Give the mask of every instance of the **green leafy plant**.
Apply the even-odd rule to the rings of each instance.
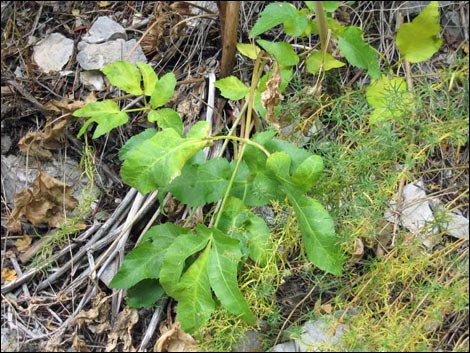
[[[176,111],[162,107],[171,99],[177,81],[171,72],[159,79],[148,64],[139,63],[135,66],[124,61],[112,63],[101,70],[113,85],[131,94],[143,95],[145,106],[137,110],[147,110],[148,121],[157,123],[157,128],[150,128],[129,139],[118,154],[122,162],[121,175],[124,182],[145,194],[158,189],[161,195],[171,192],[178,200],[193,208],[222,201],[213,226],[198,224],[193,230],[169,223],[153,226],[145,235],[141,243],[127,255],[122,266],[109,285],[113,288],[128,288],[129,305],[139,307],[152,305],[165,293],[178,301],[177,315],[185,331],[194,332],[209,318],[216,305],[216,298],[230,312],[248,322],[255,323],[255,318],[245,301],[238,286],[237,277],[240,262],[250,260],[262,264],[269,249],[269,229],[263,219],[251,211],[250,207],[266,205],[272,200],[289,200],[295,211],[303,237],[307,257],[322,270],[337,274],[341,273],[343,258],[334,229],[333,220],[320,203],[306,194],[322,173],[323,163],[320,157],[287,142],[275,138],[276,132],[272,130],[257,133],[251,138],[243,138],[229,135],[211,136],[209,123],[203,121],[197,122],[183,135],[183,123]],[[127,122],[131,111],[121,111],[114,101],[107,100],[87,105],[73,113],[78,117],[89,117],[79,132],[80,137],[92,123],[98,124],[92,137],[96,138]],[[243,147],[238,160],[231,162],[223,158],[216,158],[206,161],[201,151],[220,139],[226,139],[241,143]],[[216,83],[228,98],[239,99],[246,95],[253,96],[254,90],[234,83],[229,77]]]
[[[82,136],[93,122],[97,124],[92,138],[97,138],[128,122],[129,113],[146,110],[148,121],[157,125],[129,139],[118,154],[122,161],[121,178],[144,195],[158,189],[161,201],[169,191],[179,201],[191,207],[211,205],[214,216],[213,226],[199,224],[191,229],[170,223],[160,224],[149,229],[138,246],[127,255],[123,264],[111,282],[110,287],[128,289],[128,304],[135,307],[151,306],[165,293],[178,301],[177,316],[184,330],[192,334],[207,321],[219,303],[233,314],[249,323],[254,323],[255,319],[241,292],[237,281],[240,264],[248,260],[263,265],[270,250],[269,229],[264,220],[252,211],[252,207],[267,205],[273,200],[288,201],[295,213],[307,258],[321,270],[337,275],[341,275],[344,258],[335,232],[333,219],[322,205],[308,194],[324,170],[322,157],[277,138],[279,103],[293,73],[293,67],[305,57],[306,68],[312,74],[343,66],[342,62],[328,53],[327,29],[337,39],[340,51],[351,65],[365,69],[374,80],[366,95],[377,116],[389,108],[390,87],[406,97],[407,92],[399,78],[389,78],[381,74],[375,50],[363,40],[363,31],[358,27],[343,27],[329,15],[339,6],[339,2],[329,2],[320,7],[312,2],[306,2],[307,8],[298,10],[289,3],[272,3],[265,8],[250,33],[251,39],[282,23],[287,35],[304,37],[313,33],[321,36],[322,49],[299,55],[288,42],[275,42],[259,39],[255,43],[240,43],[237,47],[240,52],[255,61],[251,83],[249,87],[233,75],[218,81],[216,85],[224,97],[233,100],[244,99],[246,103],[237,124],[243,119],[241,136],[226,135],[212,136],[208,122],[199,121],[184,134],[183,123],[177,112],[165,106],[175,91],[176,79],[172,72],[158,78],[149,64],[139,63],[135,65],[122,61],[107,65],[102,71],[113,85],[133,95],[143,95],[144,107],[130,110],[121,110],[113,100],[92,103],[76,111],[74,117],[89,117],[77,135]],[[232,141],[238,151],[236,160],[231,161],[224,158],[205,159],[202,150],[214,144],[218,140]],[[422,28],[424,23],[435,20],[434,1],[422,19],[411,23]],[[252,119],[258,127],[261,123],[254,114],[255,110],[271,129],[251,134]],[[421,59],[413,54],[413,46],[403,37],[401,47],[410,61]],[[430,40],[437,46],[434,32],[419,38]],[[271,70],[264,71],[270,62]],[[405,99],[400,107],[407,104]]]

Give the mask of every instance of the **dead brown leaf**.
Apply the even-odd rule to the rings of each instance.
[[[10,269],[6,268],[2,268],[1,272],[1,276],[4,280],[6,282],[10,282],[15,280],[17,276],[17,274],[15,270]]]
[[[132,308],[127,307],[121,312],[120,312],[112,329],[108,337],[108,342],[106,348],[106,352],[110,352],[114,350],[120,340],[122,340],[123,346],[121,351],[128,352],[135,352],[136,348],[132,344],[132,336],[131,332],[135,324],[138,322],[139,318],[138,311]]]
[[[32,157],[35,157],[39,159],[51,159],[52,155],[51,150],[63,148],[65,144],[65,136],[63,130],[68,121],[67,119],[62,119],[53,126],[49,118],[44,131],[40,131],[28,132],[25,136],[21,138],[18,144],[20,151]]]
[[[16,242],[16,246],[19,252],[23,252],[27,251],[30,247],[32,240],[32,238],[31,237],[27,235],[23,235],[23,237],[19,238]]]
[[[160,337],[157,341],[154,347],[154,352],[197,352],[195,347],[198,342],[190,335],[184,332],[181,328],[181,324],[177,321],[169,327],[165,326],[161,329],[162,333]]]
[[[33,182],[33,190],[25,189],[15,194],[14,201],[15,207],[10,216],[7,223],[7,229],[11,232],[17,232],[21,231],[20,217],[24,216],[35,226],[46,222],[50,226],[55,228],[59,227],[64,221],[63,209],[72,210],[78,205],[78,201],[72,196],[72,188],[56,179],[49,176],[42,172],[40,172]]]
[[[53,99],[47,102],[44,106],[44,108],[50,111],[53,111],[61,113],[63,115],[72,113],[76,110],[81,108],[87,104],[97,101],[96,95],[92,91],[84,101],[80,101],[70,100],[66,97],[59,101],[60,100]]]
[[[282,101],[283,97],[281,93],[279,88],[281,83],[281,79],[279,67],[277,65],[272,76],[267,82],[266,85],[266,90],[262,93],[261,97],[261,101],[262,105],[266,108],[267,112],[266,118],[270,124],[274,126],[278,131],[280,128],[280,124],[279,119],[275,116],[274,112],[274,108]]]
[[[80,328],[85,325],[91,332],[96,333],[101,333],[109,330],[111,327],[109,323],[110,319],[111,306],[110,301],[110,297],[105,295],[104,293],[100,292],[93,300],[93,307],[88,310],[81,310],[74,320],[74,322]]]

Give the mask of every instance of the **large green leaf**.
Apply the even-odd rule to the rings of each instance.
[[[138,69],[134,65],[129,62],[125,61],[118,61],[105,66],[100,70],[106,75],[109,80],[111,84],[131,94],[136,95],[141,95],[143,92],[141,86],[141,75]]]
[[[180,234],[187,234],[188,230],[170,223],[166,223],[152,227],[147,231],[142,239],[142,243],[128,254],[126,256],[119,270],[115,275],[110,284],[110,288],[129,288],[133,286],[137,283],[145,279],[158,279],[159,277],[164,253]],[[150,238],[152,242],[145,241]]]
[[[138,134],[133,136],[123,145],[119,151],[119,159],[122,161],[127,158],[128,154],[137,146],[144,141],[154,136],[157,132],[157,130],[152,128],[149,128]]]
[[[178,132],[181,135],[183,135],[183,123],[178,113],[174,110],[170,108],[164,108],[157,110],[153,110],[149,112],[148,119],[151,122],[157,122],[158,126],[162,129],[171,128]]]
[[[191,265],[188,269],[182,276],[176,287],[176,292],[173,297],[178,301],[177,312],[177,317],[184,331],[191,334],[206,323],[215,308],[215,303],[213,299],[208,276],[207,269],[211,247],[206,245],[206,248]]]
[[[151,96],[154,90],[156,84],[158,80],[157,74],[156,74],[151,66],[151,65],[145,63],[137,62],[136,64],[140,70],[142,75],[144,87],[144,91],[143,93],[147,96]]]
[[[173,180],[169,187],[169,191],[180,201],[190,206],[199,206],[220,200],[224,195],[231,176],[231,170],[229,162],[224,158],[216,158],[199,165],[189,165],[184,168],[181,175]]]
[[[299,62],[299,58],[295,52],[291,44],[286,42],[273,42],[265,40],[259,39],[258,38],[257,43],[271,55],[272,55],[281,66],[291,66],[295,65]]]
[[[149,307],[156,303],[164,294],[164,290],[156,279],[147,279],[140,282],[127,290],[127,304],[131,307],[136,308]]]
[[[333,220],[329,214],[319,202],[300,193],[296,190],[292,188],[288,188],[288,198],[291,205],[293,206],[302,236],[305,249],[308,259],[315,265],[324,271],[337,275],[341,275],[344,259],[338,242],[340,240],[336,237],[335,233]]]
[[[296,16],[297,10],[293,5],[286,2],[281,3],[277,2],[267,5],[266,7],[260,14],[255,24],[251,30],[249,34],[250,38],[254,37],[269,30],[286,21],[290,18]]]
[[[175,239],[175,240],[165,253],[160,273],[160,282],[167,294],[177,299],[180,294],[181,294],[178,285],[185,266],[186,260],[192,255],[203,249],[209,241],[209,234],[205,233],[199,234],[184,234]]]
[[[127,156],[121,169],[121,175],[124,182],[137,189],[140,193],[145,194],[156,189],[160,186],[164,186],[180,174],[182,169],[188,160],[200,150],[209,145],[209,142],[201,138],[182,137],[173,129],[168,128],[156,134],[152,137],[144,141],[134,148]],[[208,124],[199,124],[196,129],[200,134],[204,131],[207,137],[209,134],[209,128]]]
[[[173,95],[175,90],[176,84],[176,78],[173,72],[169,72],[163,76],[155,83],[154,88],[151,94],[150,102],[153,109],[160,107],[168,103]]]
[[[249,93],[249,88],[235,76],[230,76],[216,81],[215,85],[220,91],[222,96],[228,99],[234,100],[238,100],[245,97]]]
[[[411,63],[418,63],[429,59],[437,52],[442,44],[443,40],[437,37],[440,32],[439,9],[438,1],[431,1],[411,23],[404,24],[399,28],[396,39],[396,45],[402,55]]]
[[[250,310],[248,305],[242,295],[238,286],[237,272],[238,266],[241,256],[240,246],[238,240],[233,239],[225,235],[217,229],[209,229],[202,225],[198,225],[198,234],[207,233],[212,234],[213,240],[208,265],[209,280],[212,288],[215,294],[225,308],[233,314],[237,315],[245,321],[252,324],[255,322],[254,316]]]
[[[126,112],[121,111],[117,103],[111,100],[103,100],[105,101],[91,103],[77,110],[73,114],[74,117],[89,117],[89,119],[84,123],[77,136],[79,137],[84,134],[89,125],[94,122],[98,124],[93,135],[94,139],[99,137],[107,133],[113,129],[128,122],[128,116]]]
[[[362,29],[358,27],[350,26],[341,34],[338,45],[340,50],[351,65],[368,70],[368,74],[373,78],[380,78],[380,70],[377,56],[373,48],[362,39]]]
[[[155,279],[159,278],[162,261],[162,250],[157,243],[144,242],[146,243],[143,243],[127,254],[123,263],[119,270],[115,275],[109,285],[110,288],[130,288],[142,280],[151,278]]]

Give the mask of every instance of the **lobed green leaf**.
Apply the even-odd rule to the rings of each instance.
[[[121,169],[121,176],[124,182],[137,189],[140,193],[145,194],[162,186],[169,184],[172,180],[180,174],[187,161],[199,151],[210,144],[210,143],[202,138],[181,137],[174,129],[169,128],[157,133],[152,137],[139,144],[128,153]],[[208,137],[208,129],[207,124],[199,124],[196,130],[200,136],[204,132]]]
[[[79,117],[89,117],[89,119],[84,123],[77,136],[78,138],[85,133],[89,125],[95,122],[98,124],[92,137],[95,139],[111,131],[111,130],[128,122],[128,116],[126,112],[121,111],[117,103],[111,100],[105,100],[103,101],[90,103],[74,112],[72,116]]]
[[[170,108],[162,108],[162,109],[150,111],[148,115],[148,120],[151,122],[156,122],[161,129],[171,128],[175,130],[179,135],[183,136],[183,123],[178,113],[174,110]]]
[[[213,299],[208,276],[208,264],[211,247],[207,245],[205,249],[182,276],[176,287],[176,291],[173,296],[178,301],[177,312],[177,317],[183,330],[188,333],[193,333],[207,322],[215,308],[215,303]]]
[[[119,158],[121,161],[125,160],[131,151],[137,146],[146,140],[147,140],[152,137],[157,133],[157,130],[152,128],[148,128],[142,132],[132,137],[123,145],[119,151]]]
[[[135,95],[139,95],[143,94],[141,86],[141,81],[142,77],[138,69],[134,65],[127,61],[117,61],[102,68],[101,71],[106,75],[109,80],[111,84],[131,94]]]
[[[155,84],[152,92],[151,93],[150,103],[153,109],[160,107],[168,103],[173,95],[175,90],[176,84],[176,78],[173,72],[169,72],[160,78]]]
[[[143,93],[147,96],[151,96],[155,88],[155,86],[158,80],[158,78],[151,65],[145,63],[137,62],[136,64],[138,68],[139,68],[142,75],[144,87],[144,89]]]
[[[344,259],[339,244],[339,240],[335,235],[334,225],[333,220],[329,214],[318,201],[305,196],[293,188],[289,188],[287,193],[290,204],[293,206],[302,236],[303,241],[308,259],[315,265],[324,271],[337,275],[341,275]]]
[[[212,288],[215,294],[225,308],[233,314],[238,316],[248,323],[253,324],[255,319],[240,291],[237,278],[238,264],[240,260],[241,256],[240,246],[238,241],[225,235],[217,229],[209,229],[203,225],[198,225],[198,234],[204,233],[208,233],[212,234],[213,240],[208,265],[209,280]]]
[[[199,165],[188,165],[182,171],[181,175],[174,179],[169,187],[169,191],[180,201],[192,207],[201,206],[222,199],[228,186],[231,175],[231,168],[229,162],[224,158],[216,158]]]
[[[127,303],[130,307],[137,308],[149,307],[156,303],[164,294],[164,290],[156,279],[147,279],[140,282],[127,290]]]

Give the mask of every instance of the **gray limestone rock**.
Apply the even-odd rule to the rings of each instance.
[[[67,62],[72,54],[74,44],[73,40],[67,38],[59,33],[52,33],[37,44],[34,48],[33,57],[40,69],[46,73],[60,71]]]
[[[81,41],[78,45],[78,49],[77,60],[80,66],[85,70],[98,70],[107,65],[116,61],[125,60],[133,48],[136,44],[136,40],[132,39],[128,41],[124,41],[123,39],[118,39],[99,44],[91,44]],[[139,45],[128,60],[132,63],[141,62],[147,63],[147,60],[140,46]]]
[[[119,24],[106,16],[101,16],[94,23],[89,30],[87,35],[82,38],[86,43],[93,44],[103,43],[111,40],[122,39],[127,40],[127,35],[125,29]]]

